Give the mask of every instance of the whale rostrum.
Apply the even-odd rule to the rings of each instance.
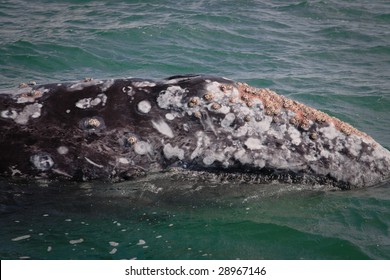
[[[14,92],[0,94],[0,155],[0,176],[31,178],[59,178],[78,180],[103,180],[120,181],[134,178],[148,173],[175,170],[224,174],[249,174],[260,183],[273,181],[331,185],[343,189],[372,186],[390,179],[390,152],[366,134],[336,118],[264,88],[256,88],[224,78],[204,75],[182,75],[156,81],[148,79],[131,78],[102,80],[86,79],[82,81],[41,85],[33,84],[21,84]]]

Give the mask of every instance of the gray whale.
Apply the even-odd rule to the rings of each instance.
[[[204,75],[184,75],[171,77],[160,81],[134,78],[101,80],[86,79],[82,81],[40,85],[21,84],[14,92],[0,95],[0,155],[0,175],[6,177],[41,178],[66,178],[76,180],[103,180],[122,181],[152,172],[160,172],[174,169],[186,172],[197,172],[224,173],[233,178],[238,174],[244,174],[260,183],[274,181],[330,185],[344,189],[372,186],[390,179],[390,152],[366,134],[336,118],[275,93],[268,89],[260,89],[224,78]]]

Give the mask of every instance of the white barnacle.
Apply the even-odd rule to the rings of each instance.
[[[68,90],[71,91],[76,91],[83,90],[84,88],[96,85],[99,85],[103,83],[103,81],[96,80],[90,79],[86,79],[83,81],[81,81],[73,84],[69,86],[68,85]]]
[[[260,139],[250,137],[250,138],[247,139],[244,144],[245,144],[246,147],[251,150],[258,150],[262,148],[263,147],[262,143]]]
[[[16,123],[20,124],[25,125],[28,123],[30,117],[35,118],[36,118],[40,117],[41,113],[42,104],[36,103],[32,104],[31,104],[24,107],[23,111],[18,114],[15,119],[14,119]]]
[[[157,121],[152,120],[152,124],[155,129],[162,134],[170,138],[173,138],[174,136],[172,129],[170,127],[164,120],[160,119],[161,120]]]
[[[265,116],[263,120],[260,121],[255,123],[254,126],[257,132],[260,133],[265,133],[269,131],[271,125],[272,119],[272,117],[266,116]]]
[[[230,126],[234,122],[235,118],[235,114],[233,113],[228,113],[221,122],[221,126],[226,128]]]
[[[97,98],[95,98],[95,100],[100,99],[102,103],[102,106],[105,106],[106,103],[108,98],[106,94],[102,93],[103,94],[98,94]],[[99,101],[98,105],[100,103]]]
[[[127,93],[128,96],[132,97],[135,93],[132,87],[130,86],[126,86],[122,88],[122,92],[125,93]]]
[[[91,106],[91,98],[83,98],[85,99],[81,99],[74,105],[77,107],[83,109],[90,108]]]
[[[113,79],[108,79],[110,80],[106,80],[103,84],[101,88],[103,92],[104,92],[110,88],[114,83],[115,80]]]
[[[203,158],[203,162],[206,166],[210,166],[211,165],[216,161],[221,162],[225,162],[228,166],[228,162],[226,162],[225,161],[226,159],[225,155],[223,153],[209,152],[208,152],[206,156]]]
[[[117,159],[118,163],[126,165],[130,164],[130,162],[127,158],[121,157]]]
[[[155,87],[156,85],[156,83],[148,81],[143,81],[139,82],[133,82],[132,84],[133,86],[138,88],[149,87]]]
[[[16,111],[14,110],[12,110],[8,109],[10,110],[5,110],[1,112],[1,116],[2,118],[11,119],[15,119],[17,116],[18,115]]]
[[[163,109],[174,108],[179,108],[183,107],[182,101],[183,95],[186,91],[182,88],[179,86],[171,86],[166,89],[166,90],[161,92],[159,95],[157,99],[157,103],[159,107]]]
[[[295,145],[299,145],[301,142],[301,134],[294,126],[290,126],[288,130],[287,131],[288,134],[291,139],[291,143]]]
[[[333,124],[329,124],[329,126],[323,127],[319,129],[319,133],[320,131],[326,139],[332,140],[337,137],[340,136],[341,133],[337,130]]]
[[[204,148],[206,148],[210,146],[211,142],[209,137],[202,131],[197,131],[195,135],[196,135],[197,139],[197,146],[190,156],[191,160],[195,159],[197,157],[201,156],[204,152]]]
[[[244,149],[240,149],[234,154],[234,158],[237,160],[238,160],[243,164],[251,164],[252,162],[252,158],[248,155]]]
[[[362,142],[360,138],[355,135],[351,135],[346,139],[345,146],[348,150],[350,154],[356,157],[357,156],[358,156],[360,152],[362,147],[361,142]]]
[[[213,94],[214,98],[214,100],[218,101],[219,100],[224,99],[222,98],[226,95],[221,90],[221,86],[222,84],[218,82],[214,81],[210,83],[207,83],[205,88],[207,92],[209,92]]]
[[[217,111],[220,113],[224,114],[228,114],[230,111],[230,107],[228,106],[222,105],[224,106],[220,106],[222,107]]]
[[[101,103],[102,101],[100,98],[96,98],[90,101],[91,108],[92,107],[93,107]]]
[[[166,119],[167,119],[171,121],[175,119],[176,116],[174,115],[176,114],[168,113],[165,115]]]
[[[148,142],[144,141],[139,141],[134,144],[134,149],[135,153],[136,153],[140,155],[144,155],[152,152],[152,148],[150,144]]]
[[[68,153],[69,151],[69,149],[65,146],[61,146],[57,148],[57,152],[62,155],[64,155]]]
[[[150,112],[151,108],[151,105],[149,101],[145,100],[144,100],[140,102],[139,102],[137,106],[138,110],[141,112],[146,114]]]
[[[107,100],[107,96],[104,94],[99,94],[96,98],[92,99],[93,98],[84,98],[79,100],[75,105],[77,107],[81,109],[86,109],[99,105],[101,102],[104,107]]]
[[[41,171],[47,171],[51,169],[54,165],[54,162],[52,158],[49,154],[45,153],[39,153],[32,156],[31,156],[30,160],[32,164],[33,164],[35,168]]]
[[[178,146],[173,147],[169,142],[168,144],[164,146],[163,151],[166,158],[169,159],[176,157],[180,160],[183,160],[184,158],[184,150],[179,148]]]

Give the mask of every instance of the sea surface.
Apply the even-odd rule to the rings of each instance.
[[[161,79],[175,74],[202,73],[223,76],[259,87],[267,87],[279,93],[324,111],[349,123],[369,134],[386,148],[390,149],[390,2],[386,0],[328,1],[235,1],[231,0],[189,1],[86,1],[0,0],[0,90],[13,90],[19,83],[33,80],[39,83],[79,80],[89,76],[98,79],[132,77]],[[239,180],[232,182],[203,177],[169,176],[165,174],[153,174],[138,180],[116,184],[100,182],[77,183],[48,181],[23,181],[0,179],[0,259],[278,259],[390,259],[390,184],[349,191],[332,191],[316,186],[281,184],[258,185]]]

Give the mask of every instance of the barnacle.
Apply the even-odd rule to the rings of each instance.
[[[218,103],[213,103],[211,107],[213,110],[219,110],[221,107],[222,106]]]
[[[211,93],[208,93],[204,95],[203,98],[208,101],[211,101],[214,97],[215,96]]]

